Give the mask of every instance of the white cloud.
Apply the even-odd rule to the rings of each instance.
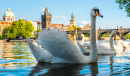
[[[84,25],[89,24],[89,21],[84,21],[86,20],[79,22]]]
[[[45,11],[45,8],[40,9],[43,11]]]
[[[64,16],[56,16],[56,18],[61,19],[66,19],[66,17]]]
[[[53,17],[50,19],[55,19]]]

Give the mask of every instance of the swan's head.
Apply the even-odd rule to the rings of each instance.
[[[120,38],[120,34],[116,31],[118,30],[113,30],[111,34],[114,35],[118,35]]]
[[[91,11],[90,15],[92,16],[96,16],[103,17],[100,13],[98,8],[96,7],[95,7],[91,9]]]

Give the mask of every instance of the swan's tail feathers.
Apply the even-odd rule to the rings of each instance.
[[[48,51],[44,50],[43,50],[35,45],[36,44],[32,44],[34,43],[27,37],[27,44],[29,45],[29,49],[30,48],[33,55],[38,62],[50,62],[52,57],[52,56]]]
[[[81,49],[82,54],[89,54],[90,52],[85,49],[84,50],[84,46],[83,48],[80,43],[77,41],[77,46],[78,44],[80,51]]]

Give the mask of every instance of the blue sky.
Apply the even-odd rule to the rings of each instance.
[[[90,12],[91,8],[96,7],[98,7],[100,11],[100,13],[104,16],[103,18],[97,17],[97,28],[116,28],[118,24],[119,27],[122,26],[126,28],[130,28],[130,17],[127,17],[125,10],[123,10],[119,9],[119,4],[115,3],[115,0],[1,0],[0,7],[0,19],[2,19],[4,13],[6,12],[7,8],[11,8],[11,10],[14,14],[15,12],[16,20],[20,19],[24,19],[34,21],[41,21],[41,13],[44,14],[44,11],[41,9],[45,9],[43,8],[48,7],[49,11],[52,15],[52,23],[58,23],[60,24],[69,25],[69,21],[71,18],[72,11],[74,13],[77,26],[78,25],[85,25],[85,23],[90,23]]]

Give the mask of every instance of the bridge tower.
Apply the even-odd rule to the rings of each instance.
[[[46,28],[46,29],[51,27],[51,20],[52,16],[49,11],[49,14],[48,12],[48,8],[46,6],[45,10],[44,15],[41,15],[42,23],[42,28]]]

